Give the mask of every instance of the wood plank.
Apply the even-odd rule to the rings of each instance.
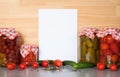
[[[34,18],[38,17],[38,8],[30,7],[22,7],[18,6],[14,7],[16,6],[13,6],[9,7],[11,6],[6,6],[6,8],[5,6],[3,10],[3,7],[0,7],[1,11],[0,9],[0,18]]]
[[[99,17],[95,16],[80,16],[79,18],[79,22],[82,23],[100,23],[111,24],[109,23],[114,24],[119,24],[120,23],[119,20],[120,22],[120,17],[114,16],[107,16],[109,17],[105,16],[101,17],[103,16]]]
[[[89,27],[96,28],[100,30],[106,27],[115,28],[120,28],[120,24],[115,24],[117,25],[113,24],[99,24],[101,23],[95,24],[91,24],[87,23],[89,24],[85,23],[83,24],[79,24],[78,28],[78,32],[80,32],[83,27]]]
[[[34,44],[38,46],[39,44],[38,39],[34,38],[36,39],[25,37],[24,38],[25,41],[24,44]]]
[[[19,3],[21,1],[19,0],[0,0],[1,5],[3,3],[9,3],[7,4],[14,3]]]
[[[120,5],[118,6],[116,6],[116,16],[120,16]]]
[[[120,5],[120,0],[108,0],[111,2],[117,5]]]
[[[21,0],[20,3],[21,5],[28,6],[36,6],[47,5],[51,6],[49,5],[58,5],[56,4],[63,6],[81,6],[79,5],[86,6],[94,6],[92,5],[99,6],[105,6],[114,5],[116,4],[108,0],[40,0],[42,1],[36,0]]]
[[[115,16],[116,15],[115,8],[116,10],[116,6],[109,5],[111,6],[81,6],[77,7],[78,11],[78,16]],[[70,7],[69,6],[69,8],[70,8]]]
[[[38,6],[45,5],[45,2],[47,1],[43,0],[45,1],[41,0],[20,0],[20,5],[23,6]]]
[[[20,1],[21,0],[0,0],[0,7],[4,7],[4,6],[8,5],[15,6],[13,5],[18,6],[20,2]]]
[[[104,6],[117,5],[109,1],[102,1],[98,2],[100,1],[96,2],[98,1],[89,2],[85,1],[87,2],[83,1],[84,2],[77,0],[79,1],[73,2],[64,2],[65,5],[63,6],[72,6],[70,7],[74,6],[78,6],[76,7],[81,6]]]
[[[37,24],[38,20],[38,18],[1,18],[0,21],[1,24],[13,24],[17,26],[14,27],[19,27],[16,25],[20,25],[19,26],[21,25],[22,27],[22,25],[26,26],[24,25],[29,26],[31,25],[38,26],[38,22]],[[35,25],[35,23],[36,23],[36,24]]]

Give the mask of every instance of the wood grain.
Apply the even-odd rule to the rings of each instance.
[[[0,27],[12,27],[14,28],[21,33],[24,39],[26,45],[27,44],[34,44],[38,45],[38,9],[57,9],[55,8],[62,9],[78,9],[78,30],[79,32],[82,27],[93,27],[101,29],[101,28],[106,27],[115,27],[120,28],[120,0],[0,0]]]

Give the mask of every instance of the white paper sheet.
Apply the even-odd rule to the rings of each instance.
[[[40,47],[39,56],[39,60],[49,59],[52,60],[58,59],[63,60],[72,60],[77,62],[78,61],[77,56],[77,10],[75,9],[39,9],[39,49]]]

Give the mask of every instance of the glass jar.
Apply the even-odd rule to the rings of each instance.
[[[96,64],[99,60],[99,40],[96,36],[97,29],[91,28],[83,28],[79,34],[80,40],[80,62],[90,62]]]
[[[120,40],[120,34],[119,29],[115,28],[105,28],[105,30],[104,28],[102,32],[98,32],[97,36],[100,37],[100,62],[104,63],[108,69],[109,68],[110,68],[111,63],[112,64],[114,64],[118,65],[120,56],[120,43],[119,38]]]
[[[19,34],[14,30],[16,29],[10,28],[0,28],[0,66],[5,66],[9,63],[12,63],[19,64],[20,60],[19,59],[20,54],[19,51],[20,47],[20,43],[18,42],[20,42],[20,38]]]
[[[37,61],[37,57],[38,47],[34,45],[22,45],[20,49],[21,59],[21,63],[26,63],[26,65],[29,65],[27,66],[32,65],[33,62]]]
[[[118,65],[120,68],[120,52],[118,54]],[[118,41],[117,39],[118,46],[120,51],[120,38]],[[119,34],[120,34],[120,33],[119,32]]]

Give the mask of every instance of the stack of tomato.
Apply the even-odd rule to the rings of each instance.
[[[102,69],[102,70],[106,67],[111,69],[112,70],[117,70],[118,64],[119,66],[120,58],[120,33],[118,29],[112,28],[105,28],[103,32],[98,32],[98,37],[100,37],[100,63],[98,63],[97,67],[99,68],[97,69]]]

